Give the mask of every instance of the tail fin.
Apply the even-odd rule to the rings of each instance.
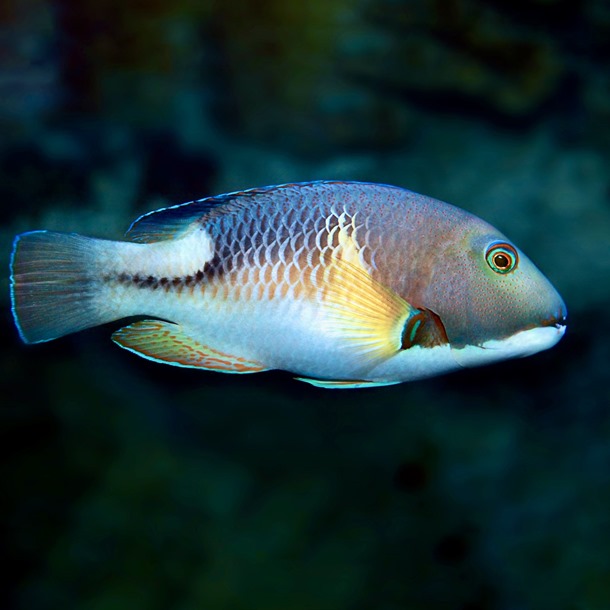
[[[22,340],[27,343],[34,343],[48,341],[66,334],[111,321],[117,317],[99,305],[100,278],[96,262],[100,249],[111,242],[78,235],[43,231],[35,231],[18,235],[14,241],[11,262],[11,296],[13,317]]]

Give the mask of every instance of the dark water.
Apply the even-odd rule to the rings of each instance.
[[[5,565],[2,607],[23,609],[430,610],[592,610],[610,608],[610,390],[608,385],[610,266],[610,13],[607,2],[468,0],[260,2],[120,2],[116,0],[13,0],[0,6],[0,245],[7,264],[14,233],[43,227],[118,239],[137,214],[169,204],[240,188],[320,178],[369,180],[397,184],[455,203],[489,220],[518,243],[558,287],[569,308],[568,334],[556,348],[533,357],[416,383],[372,390],[332,392],[306,387],[282,372],[236,377],[155,365],[114,347],[108,337],[117,324],[29,348],[20,344],[10,318],[7,274],[2,276],[1,524]]]

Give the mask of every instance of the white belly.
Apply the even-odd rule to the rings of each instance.
[[[287,370],[301,375],[333,379],[345,379],[356,378],[364,373],[362,360],[349,350],[347,345],[339,343],[329,330],[329,322],[321,308],[310,302],[286,300],[261,303],[214,304],[207,308],[207,316],[199,310],[183,311],[179,322],[199,341],[217,350],[259,362],[268,368]],[[367,363],[367,369],[371,369],[372,363]]]

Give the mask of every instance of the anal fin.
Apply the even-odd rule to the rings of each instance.
[[[328,389],[347,389],[368,388],[398,384],[401,381],[377,381],[355,380],[322,380],[300,377],[296,377],[295,379],[317,387]]]
[[[119,329],[112,336],[113,341],[122,347],[147,359],[177,366],[229,373],[253,373],[266,370],[265,366],[260,363],[221,352],[202,344],[188,335],[180,325],[159,320],[143,320]]]

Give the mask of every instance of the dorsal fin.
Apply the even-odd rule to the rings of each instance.
[[[150,243],[173,239],[188,231],[189,227],[195,222],[205,216],[211,209],[224,202],[219,200],[223,198],[208,198],[200,200],[181,204],[149,212],[141,216],[133,222],[124,236],[131,241],[139,243]]]
[[[254,198],[261,196],[267,196],[271,197],[276,193],[288,189],[296,189],[312,187],[324,184],[339,184],[339,182],[325,181],[290,183],[264,187],[253,188],[241,191],[237,191],[168,207],[146,213],[134,221],[126,233],[126,238],[136,243],[149,243],[177,238],[187,231],[192,224],[208,215],[212,210],[232,204],[238,207],[248,204]]]
[[[134,221],[127,231],[126,236],[129,240],[140,243],[149,243],[177,238],[189,230],[192,224],[201,220],[213,210],[237,200],[265,192],[278,187],[265,187],[267,188],[252,189],[215,196],[164,208],[146,213]]]

